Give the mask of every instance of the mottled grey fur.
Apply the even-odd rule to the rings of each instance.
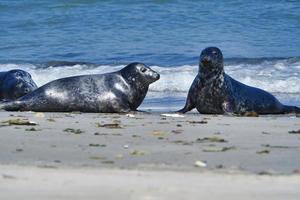
[[[300,108],[293,106],[287,106],[282,104],[271,94],[258,88],[248,86],[235,80],[224,72],[223,56],[221,50],[215,47],[208,47],[201,52],[199,66],[199,72],[193,82],[189,90],[185,107],[177,112],[185,113],[195,108],[201,113],[206,114],[221,114],[228,113],[243,114],[247,112],[255,112],[259,114],[279,114],[295,112],[296,113],[300,113]]]
[[[8,111],[14,111],[18,110],[23,111],[62,112],[78,111],[85,112],[94,112],[115,113],[135,111],[142,102],[146,95],[150,84],[159,79],[159,74],[152,70],[148,67],[141,63],[131,63],[121,70],[116,72],[104,74],[87,75],[64,78],[53,81],[39,88],[33,92],[13,102],[6,103],[0,107]]]

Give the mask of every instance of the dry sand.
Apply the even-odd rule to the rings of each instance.
[[[157,114],[136,113],[132,115],[106,114],[51,113],[0,112],[0,128],[0,199],[172,199],[197,199],[201,198],[218,199],[299,199],[300,195],[300,155],[300,133],[300,118],[294,115],[276,116],[246,117],[214,116],[209,115],[189,114],[181,118],[167,117]],[[15,125],[16,119],[33,121],[38,125]]]

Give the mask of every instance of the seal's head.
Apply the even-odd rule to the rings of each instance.
[[[125,67],[121,70],[121,73],[124,78],[130,82],[138,82],[143,85],[148,85],[156,81],[160,78],[160,75],[156,72],[142,63],[131,63]]]
[[[16,99],[23,96],[37,88],[37,86],[32,79],[31,75],[29,73],[22,70],[19,70],[15,69],[17,70],[12,70],[8,71],[2,81],[1,87],[2,95],[4,99]]]
[[[204,74],[208,74],[222,72],[223,70],[223,57],[222,53],[220,49],[216,47],[207,47],[201,52],[199,66],[199,72],[203,73]]]

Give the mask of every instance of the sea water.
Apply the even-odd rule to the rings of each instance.
[[[204,48],[210,46],[217,46],[222,50],[225,58],[225,72],[239,81],[252,86],[259,87],[272,93],[283,103],[296,105],[300,106],[300,0],[264,0],[258,1],[230,0],[226,1],[210,0],[193,1],[173,0],[139,1],[119,0],[45,0],[41,1],[25,0],[0,0],[0,71],[19,68],[30,72],[39,86],[56,79],[76,75],[112,72],[120,69],[130,62],[143,62],[161,74],[161,79],[150,86],[149,91],[141,109],[164,110],[176,110],[183,106],[189,88],[198,70],[199,55]]]

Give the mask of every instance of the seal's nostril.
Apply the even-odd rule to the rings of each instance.
[[[159,75],[157,72],[156,77],[157,80],[160,79],[160,73]]]
[[[211,62],[211,61],[210,57],[205,56],[205,57],[202,58],[201,61],[203,64],[207,64]]]

